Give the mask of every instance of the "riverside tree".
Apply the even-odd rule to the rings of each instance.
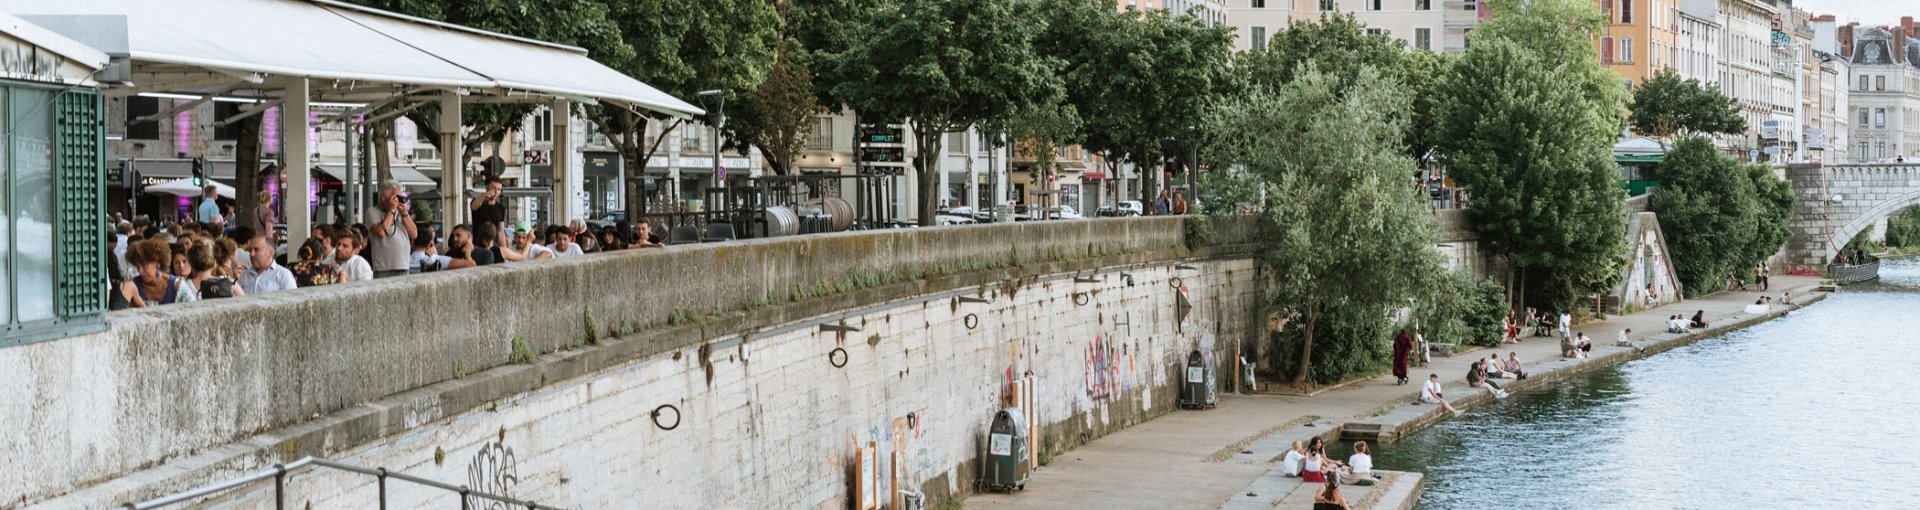
[[[1750,276],[1752,265],[1776,252],[1791,235],[1784,223],[1795,205],[1790,186],[1764,165],[1742,165],[1723,155],[1704,137],[1690,136],[1675,143],[1658,169],[1661,185],[1650,198],[1649,209],[1659,215],[1671,257],[1687,295],[1702,295],[1722,290],[1730,273],[1744,280]]]
[[[1593,3],[1580,0],[1494,1],[1495,17],[1473,32],[1471,48],[1450,67],[1441,90],[1447,91],[1436,126],[1439,158],[1453,177],[1472,193],[1468,214],[1486,247],[1505,258],[1513,273],[1506,280],[1515,295],[1514,306],[1536,306],[1554,311],[1571,308],[1579,299],[1616,284],[1622,276],[1625,222],[1621,207],[1624,196],[1610,150],[1619,128],[1622,95],[1610,72],[1600,66],[1591,40],[1602,19]]]
[[[1351,84],[1363,69],[1374,69],[1400,82],[1411,99],[1410,108],[1393,113],[1406,121],[1402,143],[1419,167],[1428,162],[1435,144],[1433,128],[1439,97],[1438,84],[1446,69],[1447,56],[1427,51],[1409,51],[1403,41],[1381,34],[1368,34],[1365,26],[1350,13],[1322,14],[1319,19],[1296,22],[1274,34],[1265,49],[1247,51],[1238,55],[1235,68],[1243,73],[1247,82],[1256,87],[1274,87],[1291,81],[1304,62],[1313,61],[1321,72],[1334,76],[1345,86]]]
[[[1747,128],[1745,121],[1739,114],[1733,99],[1727,97],[1716,88],[1706,86],[1694,79],[1681,79],[1672,69],[1664,69],[1635,87],[1630,108],[1629,122],[1636,132],[1665,141],[1674,137],[1696,134],[1728,134],[1744,132]]]
[[[1271,307],[1281,315],[1294,317],[1292,332],[1275,339],[1276,368],[1290,366],[1294,383],[1328,382],[1377,369],[1387,361],[1385,329],[1390,311],[1418,297],[1423,286],[1446,272],[1433,243],[1436,226],[1421,197],[1406,184],[1406,171],[1413,163],[1399,147],[1405,122],[1394,114],[1409,105],[1397,82],[1372,69],[1360,69],[1350,82],[1305,65],[1289,82],[1225,102],[1210,124],[1210,159],[1241,168],[1246,182],[1263,186],[1274,199],[1261,215],[1263,286]]]
[[[1058,61],[1035,52],[1032,37],[1046,27],[1032,0],[951,0],[891,3],[872,10],[860,32],[844,50],[822,55],[829,62],[821,72],[830,76],[828,94],[860,113],[863,120],[904,122],[913,134],[916,157],[918,220],[922,226],[934,225],[940,167],[942,135],[1007,117],[1038,104],[1057,102],[1062,92]]]
[[[1141,172],[1140,200],[1150,208],[1158,192],[1160,169],[1165,154],[1184,152],[1184,147],[1201,137],[1202,115],[1220,97],[1231,94],[1237,83],[1231,76],[1232,30],[1226,27],[1211,27],[1191,15],[1172,16],[1163,10],[1120,10],[1110,1],[1042,0],[1052,21],[1036,43],[1043,53],[1062,59],[1066,101],[1079,115],[1079,135],[1074,139],[1091,151],[1102,154],[1111,175],[1117,175],[1121,161],[1133,163]],[[1189,162],[1189,168],[1198,168],[1197,162]]]

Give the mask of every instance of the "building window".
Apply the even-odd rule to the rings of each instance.
[[[1629,37],[1620,38],[1619,61],[1623,63],[1632,63],[1634,60],[1633,45],[1633,40]]]
[[[218,123],[241,113],[243,103],[233,102],[223,102],[213,102],[214,111],[212,120],[216,123],[214,129],[214,140],[238,140],[238,130],[235,125]]]
[[[1367,10],[1372,11],[1378,11],[1382,10],[1381,4],[1383,0],[1367,0]]]
[[[1869,125],[1869,111],[1865,108],[1858,108],[1858,122],[1861,127],[1865,127]]]
[[[1875,76],[1875,91],[1886,91],[1886,79],[1885,75]]]
[[[1333,11],[1336,9],[1334,0],[1319,0],[1319,11]]]
[[[1430,28],[1415,28],[1415,46],[1422,50],[1432,50],[1431,43],[1431,33]]]
[[[12,194],[0,194],[0,226],[18,234],[38,235],[15,235],[21,243],[0,235],[0,254],[5,263],[0,272],[8,284],[0,292],[0,325],[11,326],[16,324],[54,319],[54,242],[41,236],[52,232],[55,226],[52,162],[52,94],[45,90],[0,87],[0,119],[5,119],[4,136],[0,138],[0,186],[11,190]]]
[[[534,141],[539,142],[551,142],[553,139],[553,122],[552,111],[547,109],[543,109],[533,116],[534,125],[532,129],[534,136]]]
[[[1366,33],[1370,36],[1384,36],[1385,34],[1384,30],[1379,28],[1367,28]]]
[[[947,132],[945,143],[948,154],[965,154],[966,150],[967,134],[964,132]]]
[[[1620,0],[1620,24],[1633,24],[1633,10],[1634,0]]]
[[[1858,86],[1856,90],[1864,91],[1869,90],[1869,75],[1860,75],[1858,81]]]
[[[1415,0],[1414,5],[1415,10],[1424,11],[1431,10],[1432,0]]]
[[[1874,126],[1880,128],[1884,128],[1886,124],[1886,110],[1883,108],[1876,108],[1874,111]]]
[[[127,106],[125,124],[125,138],[131,140],[159,140],[160,123],[156,120],[139,121],[140,118],[159,114],[159,98],[136,96],[126,97]],[[1866,81],[1863,75],[1863,86]]]
[[[681,150],[684,152],[704,152],[708,149],[704,140],[706,127],[684,122],[680,127],[681,135]]]
[[[1250,28],[1251,36],[1251,48],[1254,50],[1263,50],[1266,48],[1267,38],[1266,27],[1258,26]]]
[[[1251,5],[1252,8],[1265,8],[1266,6],[1264,0],[1252,0]]]
[[[1870,158],[1869,149],[1869,142],[1858,142],[1858,149],[1856,157],[1858,159],[1864,160]]]
[[[807,149],[817,151],[825,151],[832,150],[834,144],[833,121],[832,117],[818,117],[813,130],[812,130]]]

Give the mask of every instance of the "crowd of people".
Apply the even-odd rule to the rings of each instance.
[[[546,260],[603,252],[664,246],[647,223],[620,223],[596,229],[581,219],[538,228],[526,222],[508,225],[499,180],[492,180],[470,204],[475,223],[452,226],[443,236],[430,224],[414,222],[411,207],[398,182],[384,180],[363,224],[314,226],[306,242],[286,248],[293,257],[279,254],[280,236],[273,229],[270,209],[251,225],[230,225],[214,204],[212,186],[190,220],[174,223],[112,217],[112,234],[108,236],[109,309],[116,310],[260,294],[303,287],[348,283],[419,273],[462,269],[502,263]]]

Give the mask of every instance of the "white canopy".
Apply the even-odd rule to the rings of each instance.
[[[584,49],[499,34],[325,0],[0,0],[0,10],[30,19],[37,16],[108,15],[125,16],[129,57],[136,63],[134,85],[141,92],[212,90],[256,80],[251,74],[294,76],[345,82],[313,87],[316,97],[343,100],[378,98],[415,86],[477,89],[498,96],[548,96],[609,101],[678,116],[704,114],[699,108],[592,60]]]
[[[146,187],[144,192],[156,194],[168,194],[187,197],[198,197],[204,194],[203,189],[192,184],[190,177],[166,182],[162,184]],[[210,180],[208,182],[215,187],[219,196],[231,199],[235,197],[235,188]]]

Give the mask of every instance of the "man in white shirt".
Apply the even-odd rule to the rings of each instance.
[[[1445,409],[1455,415],[1459,415],[1460,411],[1456,410],[1444,397],[1442,393],[1442,388],[1438,380],[1437,374],[1430,374],[1429,379],[1423,386],[1420,397],[1421,402],[1439,404]]]
[[[341,276],[341,283],[368,281],[374,279],[374,273],[369,263],[363,258],[358,255],[361,239],[358,233],[350,229],[341,232],[335,240],[334,258],[326,261],[327,265],[333,266]]]
[[[249,259],[245,273],[241,276],[239,283],[245,295],[254,296],[277,291],[294,289],[298,285],[290,270],[274,262],[274,251],[268,244],[268,236],[257,235],[248,241],[247,250]]]
[[[1570,337],[1571,316],[1569,311],[1563,311],[1558,318],[1558,327],[1559,333],[1563,339],[1569,339]]]
[[[546,230],[546,236],[549,243],[547,248],[552,250],[554,258],[584,255],[583,251],[578,243],[574,242],[574,235],[566,227],[552,226]]]

